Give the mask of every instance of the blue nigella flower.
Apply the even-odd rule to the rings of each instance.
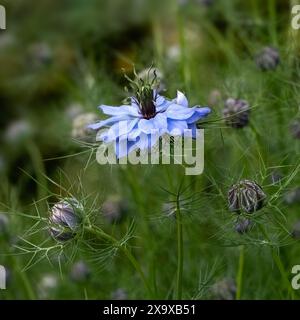
[[[186,129],[190,129],[192,137],[196,138],[196,122],[208,115],[211,111],[209,107],[198,107],[200,106],[189,107],[188,101],[185,95],[178,90],[177,96],[174,100],[169,100],[159,94],[148,85],[143,82],[143,85],[139,87],[134,97],[131,97],[131,104],[117,107],[102,105],[99,107],[103,113],[110,116],[109,118],[90,125],[88,127],[97,131],[102,128],[109,127],[106,131],[102,132],[99,136],[100,140],[106,143],[115,143],[115,153],[118,158],[122,158],[135,149],[146,150],[150,150],[156,143],[160,137],[166,134],[173,136],[183,135]]]

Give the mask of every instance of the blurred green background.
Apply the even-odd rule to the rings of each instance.
[[[182,180],[185,186],[181,197],[184,216],[184,298],[207,299],[211,298],[274,299],[298,298],[300,294],[289,285],[292,265],[300,264],[300,249],[295,234],[295,224],[300,218],[299,127],[291,125],[299,116],[300,31],[291,28],[291,6],[298,1],[276,0],[211,0],[161,1],[131,0],[0,1],[6,8],[7,30],[0,30],[0,209],[4,223],[0,221],[0,264],[9,269],[7,289],[0,291],[0,299],[131,299],[147,297],[143,285],[125,258],[110,251],[106,258],[100,243],[98,251],[92,253],[85,247],[72,247],[62,256],[60,268],[55,254],[41,261],[23,248],[31,247],[26,241],[40,245],[49,237],[47,230],[32,232],[35,221],[32,216],[48,217],[49,207],[69,190],[95,212],[97,223],[120,239],[127,233],[134,219],[135,223],[133,251],[154,288],[156,298],[172,299],[176,272],[176,221],[172,214],[172,192],[177,192]],[[174,98],[177,89],[185,92],[192,104],[209,105],[213,111],[205,130],[205,173],[193,178],[184,176],[184,169],[178,166],[134,166],[124,170],[114,166],[99,166],[91,152],[94,135],[85,129],[85,124],[104,117],[96,110],[99,104],[118,105],[126,97],[124,71],[131,76],[134,65],[138,72],[153,64],[160,70],[166,97]],[[254,225],[249,233],[240,236],[234,229],[236,216],[228,211],[226,198],[228,187],[242,178],[256,180],[264,189],[270,201],[262,211],[253,217]],[[229,97],[246,99],[251,107],[250,126],[240,130],[226,127],[222,119],[223,102]],[[282,61],[276,70],[263,72],[257,68],[253,57],[265,46],[277,47]],[[258,226],[265,226],[268,237],[263,234]],[[274,251],[281,262],[274,261]]]

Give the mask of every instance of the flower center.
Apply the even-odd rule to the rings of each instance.
[[[153,89],[147,86],[143,86],[136,94],[136,98],[140,109],[141,115],[142,113],[143,118],[148,119],[154,118],[156,114],[156,110],[154,93]]]

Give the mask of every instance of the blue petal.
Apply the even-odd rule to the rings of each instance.
[[[166,111],[166,114],[168,118],[179,120],[185,120],[189,118],[194,114],[195,110],[194,108],[187,108],[177,104],[171,104]]]
[[[137,142],[135,141],[122,140],[122,141],[117,140],[114,145],[115,149],[115,153],[117,157],[118,158],[122,158],[128,155],[133,150],[138,147]]]
[[[135,128],[130,132],[128,133],[128,137],[127,137],[129,141],[136,141],[137,137],[141,134],[141,130],[140,130],[137,125],[136,128]]]
[[[165,111],[172,102],[164,97],[158,94],[155,94],[155,101],[156,110],[157,112],[161,112]]]
[[[158,113],[153,119],[154,127],[160,131],[164,132],[166,131],[168,126],[167,119],[166,115],[162,113]]]
[[[211,112],[210,108],[206,107],[201,107],[203,108],[196,108],[194,113],[191,117],[186,120],[188,124],[190,124],[196,122],[201,119],[205,117]]]
[[[130,115],[136,117],[140,116],[139,115],[139,110],[137,106],[135,105],[124,105],[116,107],[104,105],[99,106],[99,107],[102,111],[105,114],[114,116],[123,115]]]
[[[182,92],[178,91],[177,90],[177,95],[176,102],[177,104],[183,106],[183,107],[188,108],[188,101],[186,97]]]
[[[185,132],[183,131],[188,128],[186,121],[179,120],[175,120],[169,119],[168,122],[168,133],[171,135],[181,135]]]
[[[166,103],[167,101],[168,100],[164,97],[156,93],[158,92],[154,91],[154,97],[153,97],[155,101],[157,107],[158,107]]]
[[[132,120],[121,121],[116,123],[110,127],[110,128],[103,136],[103,141],[108,142],[110,142],[116,140],[118,137],[123,136],[127,137],[128,133],[133,129],[139,120],[140,119],[136,118]],[[100,136],[101,137],[102,139],[102,136]]]
[[[97,123],[91,124],[86,127],[93,130],[97,130],[101,128],[102,127],[112,124],[116,122],[127,120],[129,120],[133,118],[127,115],[119,115],[121,116],[117,116],[109,118],[105,120],[100,121]]]
[[[148,151],[151,151],[152,148],[156,143],[160,136],[159,134],[153,134],[149,135],[145,134],[141,134],[139,138],[139,140],[137,144],[138,146],[141,150],[145,150],[148,149]]]
[[[97,123],[91,124],[87,126],[87,128],[93,130],[97,130],[101,128],[102,126],[101,121],[100,121]]]
[[[188,125],[188,129],[190,129],[191,130],[191,134],[189,131],[189,134],[185,133],[185,136],[188,137],[190,136],[195,139],[195,137],[196,139],[198,135],[197,132],[197,128],[195,123],[191,124]]]
[[[148,120],[146,119],[141,119],[138,124],[138,128],[144,133],[149,134],[151,133],[151,131],[155,130],[155,124],[153,120],[155,118],[152,118]]]

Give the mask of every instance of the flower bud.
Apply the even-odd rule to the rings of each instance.
[[[128,295],[126,291],[127,290],[125,290],[121,288],[120,288],[116,290],[112,293],[111,297],[112,299],[113,300],[128,300]]]
[[[25,120],[16,120],[12,122],[11,122],[7,128],[4,134],[5,139],[7,143],[10,143],[14,145],[19,144],[23,142],[32,135],[33,131],[32,125],[27,121]]]
[[[280,172],[274,171],[271,174],[270,179],[272,184],[275,185],[280,183],[280,182],[283,178],[282,174]]]
[[[198,0],[198,3],[201,5],[208,7],[213,5],[214,4],[214,0]]]
[[[217,89],[213,89],[209,94],[208,98],[208,102],[209,106],[213,106],[211,107],[218,105],[222,99],[222,93]]]
[[[223,110],[223,114],[226,124],[234,128],[242,128],[246,126],[249,122],[249,117],[250,111],[248,102],[244,100],[230,98],[226,100],[224,109]]]
[[[102,213],[107,222],[112,224],[115,223],[120,223],[122,219],[126,216],[128,210],[128,206],[126,202],[122,200],[117,197],[109,197],[103,204],[101,210],[102,208]]]
[[[55,275],[49,274],[45,274],[38,284],[38,297],[43,300],[49,298],[57,288],[58,286],[58,279]]]
[[[65,114],[67,118],[67,119],[72,121],[78,116],[83,113],[84,113],[84,108],[80,103],[74,102],[70,104],[66,107]]]
[[[266,196],[262,189],[258,184],[253,181],[247,180],[243,180],[236,184],[231,187],[228,193],[228,200],[229,210],[235,212],[239,213],[242,211],[248,213],[252,213],[259,210],[263,207]]]
[[[166,217],[176,218],[176,205],[173,204],[175,203],[169,202],[164,202],[162,205],[162,211]]]
[[[72,280],[73,280],[77,282],[81,282],[88,279],[91,273],[89,268],[84,261],[77,261],[73,266],[71,270],[71,274],[70,275]]]
[[[72,138],[77,139],[89,141],[94,131],[88,128],[88,125],[96,121],[97,121],[98,117],[93,113],[85,113],[78,115],[73,119],[72,128]]]
[[[53,59],[53,54],[52,50],[48,44],[44,42],[33,43],[29,48],[29,53],[30,61],[33,67],[40,67],[44,65],[47,65],[51,63]]]
[[[292,135],[295,139],[300,139],[300,119],[295,119],[291,124],[290,126],[290,130]]]
[[[292,229],[292,230],[291,234],[293,238],[298,239],[300,239],[300,221],[299,221],[295,223]]]
[[[66,241],[74,238],[79,230],[82,220],[83,208],[79,202],[73,198],[66,198],[53,206],[51,210],[49,219],[50,225],[50,232],[53,238],[59,241]]]
[[[257,67],[261,69],[263,71],[271,70],[275,69],[280,62],[280,59],[279,52],[277,49],[270,47],[265,47],[255,56],[255,60]]]
[[[235,298],[236,292],[237,290],[236,285],[234,280],[230,278],[226,278],[216,283],[212,286],[212,290],[213,298],[216,300],[234,300]]]
[[[168,60],[172,61],[173,62],[177,62],[179,61],[181,57],[181,53],[180,46],[177,44],[176,44],[169,46],[167,49],[167,56]]]
[[[284,198],[285,203],[289,205],[295,204],[296,203],[300,203],[300,187],[297,187],[285,193]]]
[[[244,234],[248,232],[251,229],[252,223],[250,219],[242,218],[237,221],[235,225],[235,231],[240,234]]]

